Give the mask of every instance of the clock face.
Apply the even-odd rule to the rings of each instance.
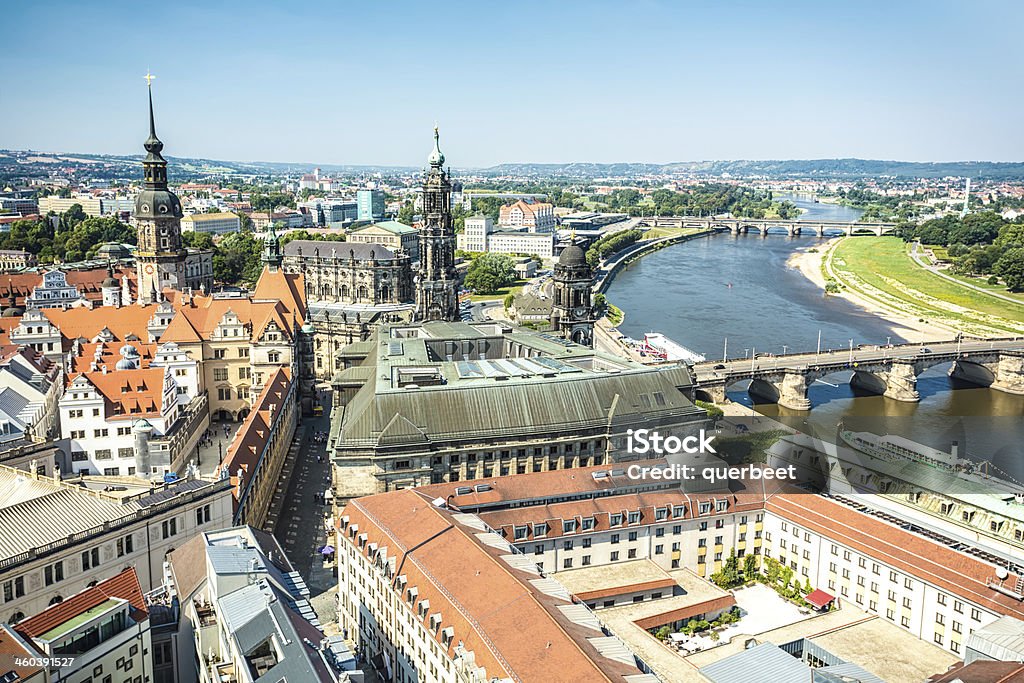
[[[154,266],[150,264],[145,266],[145,272],[148,274],[153,274],[154,270]]]

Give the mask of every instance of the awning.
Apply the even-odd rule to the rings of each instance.
[[[816,589],[806,596],[805,595],[805,600],[810,604],[817,609],[822,609],[831,603],[835,598],[835,597],[820,589]]]

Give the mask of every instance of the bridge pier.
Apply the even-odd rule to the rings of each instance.
[[[819,238],[823,238],[824,236],[824,232],[825,228],[823,224],[818,224],[815,229],[816,230],[816,234]]]
[[[775,385],[778,392],[777,404],[793,410],[805,411],[811,409],[811,403],[807,395],[808,389],[808,378],[806,372],[786,372],[779,383]]]
[[[949,373],[950,377],[981,386],[985,386],[1002,392],[1020,395],[1024,393],[1024,355],[1019,352],[1004,352],[999,354],[997,360],[986,362],[977,362],[969,360],[959,360],[955,362]]]
[[[894,400],[908,402],[920,402],[920,395],[916,388],[918,369],[913,363],[899,362],[894,362],[889,369],[877,369],[856,371],[851,379],[851,386],[859,387]]]

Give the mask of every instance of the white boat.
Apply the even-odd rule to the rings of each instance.
[[[680,345],[661,333],[651,332],[645,335],[641,348],[650,355],[669,361],[683,361],[687,363],[694,363],[706,361],[705,356]]]
[[[998,484],[1007,486],[1016,493],[1024,495],[1024,486],[989,461],[976,462],[969,459],[960,457],[958,445],[954,441],[950,453],[926,446],[897,435],[878,435],[868,432],[854,432],[841,428],[839,432],[840,437],[845,444],[860,452],[889,462],[912,461],[944,471],[963,479],[989,485]]]

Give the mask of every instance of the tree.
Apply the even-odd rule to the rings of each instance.
[[[1015,247],[1005,251],[995,264],[992,271],[1002,279],[1010,291],[1015,292],[1024,290],[1024,247]]]
[[[400,209],[397,217],[397,221],[410,226],[413,222],[415,213],[414,204],[411,200],[405,202]]]
[[[80,204],[76,203],[70,206],[61,216],[61,224],[63,228],[69,230],[79,223],[83,221],[88,217]]]
[[[512,259],[508,255],[487,253],[482,255],[473,261],[468,270],[465,280],[465,286],[477,293],[488,294],[496,293],[500,289],[512,283],[515,279],[515,271]]]
[[[184,247],[202,250],[209,250],[214,249],[214,244],[212,236],[208,233],[191,231],[182,232],[182,242]]]
[[[744,557],[744,568],[743,570],[744,576],[748,581],[754,579],[758,571],[758,566],[757,555],[749,554]]]
[[[672,630],[670,626],[664,625],[657,631],[655,635],[658,640],[663,641],[667,639]]]
[[[504,308],[506,311],[510,309],[514,302],[515,297],[513,293],[509,292],[505,297],[503,301]]]
[[[948,241],[952,244],[963,244],[968,245],[990,243],[996,238],[1005,222],[1000,215],[992,211],[985,211],[967,215],[949,228]]]
[[[247,232],[252,232],[254,228],[253,222],[250,217],[246,214],[242,212],[238,212],[237,214],[240,220],[240,230]]]
[[[257,280],[262,269],[260,260],[261,248],[260,241],[254,238],[250,232],[238,232],[226,235],[221,241],[213,258],[214,272],[215,279],[230,284],[238,284],[243,282],[252,283]]]

